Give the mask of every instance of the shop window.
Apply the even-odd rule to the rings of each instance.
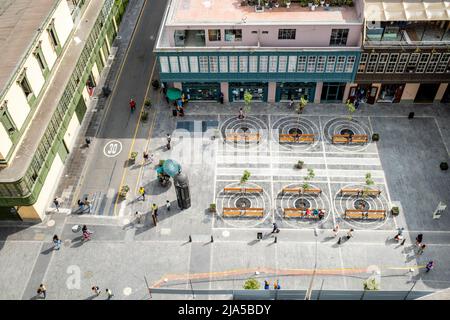
[[[238,57],[236,56],[230,56],[229,59],[229,69],[231,73],[237,73],[238,71]]]
[[[170,56],[169,58],[170,64],[170,68],[172,73],[179,73],[178,57],[176,56]]]
[[[353,72],[354,67],[356,60],[356,56],[348,56],[347,58],[347,62],[345,67],[345,71],[343,72],[349,73]]]
[[[27,78],[26,72],[26,68],[25,67],[18,79],[18,83],[25,95],[28,101],[34,97],[34,95],[30,84]]]
[[[400,56],[400,57],[395,69],[395,73],[404,73],[404,71],[406,67],[407,62],[409,58],[409,53],[402,53]]]
[[[336,57],[334,56],[328,56],[326,70],[327,73],[331,73],[334,72],[335,65],[336,61]]]
[[[349,29],[332,29],[330,40],[330,46],[344,46],[346,45],[349,31]]]
[[[277,72],[277,68],[278,56],[270,56],[269,63],[269,72]]]
[[[325,68],[326,56],[319,56],[317,61],[316,72],[320,73],[324,72]]]
[[[366,69],[366,65],[368,57],[368,54],[366,53],[362,53],[359,64],[358,71],[360,73],[364,73],[365,69]]]
[[[389,53],[382,53],[379,58],[377,67],[376,68],[376,73],[384,73],[385,68],[389,57]]]
[[[200,56],[199,58],[199,62],[200,72],[203,73],[207,73],[208,71],[208,57],[206,56]]]
[[[403,92],[404,86],[404,84],[383,84],[380,90],[380,94],[378,98],[378,102],[399,103]]]
[[[296,36],[296,29],[279,29],[278,34],[278,39],[281,40],[295,40]]]
[[[226,29],[225,32],[225,41],[242,41],[242,30],[240,29]]]
[[[307,72],[310,73],[314,73],[315,71],[316,62],[317,58],[316,56],[310,56],[308,57]]]
[[[184,56],[180,56],[179,58],[180,68],[181,73],[188,73],[189,71],[189,66],[188,57]]]
[[[336,72],[342,73],[344,70],[346,58],[345,56],[338,56],[335,71]]]
[[[287,72],[296,72],[297,60],[297,56],[289,56],[288,63],[288,68]]]
[[[258,57],[256,56],[250,56],[249,59],[249,72],[254,73],[258,72]]]
[[[189,57],[190,67],[190,72],[193,73],[198,73],[199,69],[198,68],[198,58],[195,56],[191,56]]]
[[[219,57],[220,67],[220,72],[223,73],[228,73],[228,57],[226,56],[221,56]]]
[[[171,71],[169,71],[169,66],[168,57],[161,57],[159,58],[160,62],[161,72],[163,73],[167,73]]]
[[[216,56],[210,56],[209,59],[210,72],[213,73],[217,73],[218,71],[218,57]]]
[[[286,72],[287,62],[287,56],[281,56],[279,57],[278,68],[278,72],[284,73]]]
[[[395,69],[399,56],[399,54],[397,53],[391,53],[385,70],[385,73],[393,73]]]
[[[209,29],[208,32],[208,37],[209,41],[221,41],[221,30],[219,29]]]
[[[248,57],[246,56],[240,56],[239,59],[239,72],[242,73],[247,73],[248,71]]]
[[[305,72],[306,70],[306,65],[307,57],[305,56],[300,56],[298,57],[297,72]]]
[[[259,63],[259,72],[266,73],[268,70],[268,56],[260,56]]]

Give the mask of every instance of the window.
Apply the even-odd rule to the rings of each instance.
[[[288,63],[288,68],[287,72],[295,72],[296,70],[297,60],[297,56],[289,56]]]
[[[169,58],[170,64],[170,68],[172,73],[179,73],[178,57],[176,56],[170,56]]]
[[[305,56],[300,56],[298,57],[297,72],[305,72],[306,70],[306,65],[307,57]]]
[[[213,73],[217,73],[218,71],[218,57],[216,56],[210,56],[209,58],[209,62],[210,72]]]
[[[315,72],[315,68],[316,62],[317,57],[315,56],[309,56],[308,58],[307,71],[308,73],[312,73]]]
[[[54,23],[54,19],[53,18],[47,29],[49,37],[51,41],[50,41],[52,45],[55,50],[59,49],[60,47],[59,39],[58,39]]]
[[[268,56],[260,56],[259,63],[259,72],[263,72],[264,73],[268,71]]]
[[[181,56],[179,57],[180,69],[182,73],[187,73],[189,72],[189,68],[188,57],[184,56]]]
[[[14,140],[16,131],[17,130],[15,125],[12,119],[7,111],[7,103],[5,100],[4,102],[0,112],[0,123],[3,123],[3,126],[10,136],[12,140]]]
[[[255,73],[258,72],[258,57],[256,56],[250,56],[249,59],[249,72]]]
[[[344,70],[346,58],[345,56],[338,56],[337,62],[336,66],[335,71],[336,72],[342,73]]]
[[[327,61],[326,72],[329,73],[334,72],[335,65],[336,61],[336,56],[328,56]]]
[[[247,73],[248,71],[248,57],[246,56],[240,56],[239,59],[239,72],[243,73]]]
[[[238,71],[238,57],[236,56],[230,56],[229,59],[229,68],[230,72],[235,73],[239,72]]]
[[[197,73],[199,72],[198,65],[198,58],[195,56],[191,56],[189,57],[190,67],[190,72],[193,73]]]
[[[400,57],[395,69],[395,73],[404,73],[405,68],[409,57],[409,53],[402,53],[400,56]]]
[[[443,53],[439,62],[439,63],[436,68],[435,72],[438,73],[444,73],[447,69],[448,62],[450,61],[450,53]]]
[[[356,56],[348,56],[347,58],[347,62],[345,67],[345,71],[343,72],[349,73],[353,72],[354,67],[356,60]]]
[[[225,32],[225,41],[242,41],[242,30],[240,29],[226,29]]]
[[[366,73],[372,73],[376,70],[375,69],[378,59],[379,54],[377,53],[371,53],[369,59],[366,70]]]
[[[226,56],[221,56],[219,57],[220,67],[220,72],[223,73],[228,73],[228,57]]]
[[[48,67],[44,56],[42,50],[41,45],[41,41],[39,41],[39,43],[34,52],[34,55],[40,67],[43,74],[46,75],[48,72]]]
[[[27,99],[29,99],[33,96],[33,92],[32,90],[29,82],[26,75],[26,68],[24,68],[24,69],[18,80],[18,83],[22,89]]]
[[[259,31],[253,31],[250,33],[255,34],[259,33],[257,32]]]
[[[278,39],[281,40],[295,40],[296,34],[296,29],[279,29],[278,35]]]
[[[436,67],[438,62],[441,55],[441,53],[433,53],[426,69],[426,73],[434,73]]]
[[[317,61],[316,72],[320,73],[324,72],[325,68],[326,56],[319,56]]]
[[[162,73],[166,73],[170,72],[169,69],[168,57],[163,56],[158,59],[160,59],[160,63],[161,71]]]
[[[412,53],[408,62],[406,69],[407,72],[414,72],[416,68],[418,60],[419,60],[420,54],[421,53]]]
[[[358,72],[360,73],[364,73],[365,70],[368,57],[368,53],[364,53],[361,55],[360,64],[359,62]]]
[[[332,29],[330,40],[330,46],[344,46],[346,45],[349,31],[349,29]]]
[[[419,61],[417,65],[416,72],[417,73],[423,73],[425,70],[427,64],[430,57],[430,55],[429,53],[426,53],[422,54]]]
[[[281,56],[279,57],[278,72],[286,73],[284,72],[286,72],[287,62],[287,56]]]
[[[397,53],[392,53],[389,58],[387,66],[386,65],[385,73],[393,73],[397,64],[398,58],[399,58],[399,54]]]
[[[262,31],[262,34],[268,34],[270,32],[266,31]]]
[[[209,29],[208,32],[208,37],[209,41],[221,41],[221,30],[219,29]]]
[[[386,66],[389,57],[389,53],[382,53],[379,58],[377,67],[376,68],[376,73],[384,73],[384,70]]]
[[[208,57],[206,56],[200,56],[199,59],[200,72],[203,73],[208,73]]]
[[[277,72],[277,64],[278,56],[270,56],[269,63],[269,72]]]

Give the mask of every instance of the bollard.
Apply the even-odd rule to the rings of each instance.
[[[190,234],[189,237],[189,242],[192,242],[192,239]]]
[[[277,243],[277,237],[274,237],[274,243]]]
[[[211,243],[214,242],[213,236],[211,234]]]

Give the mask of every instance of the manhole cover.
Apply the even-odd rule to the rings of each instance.
[[[292,128],[290,129],[289,129],[288,133],[292,135],[293,134],[301,134],[303,133],[301,129],[297,128]]]
[[[295,202],[295,208],[310,208],[311,206],[310,202],[308,200],[304,199],[297,199]]]
[[[359,199],[354,202],[354,208],[358,210],[366,210],[370,209],[370,206],[368,202],[364,200]]]
[[[236,200],[235,204],[237,208],[250,208],[251,206],[251,201],[249,199],[245,198],[240,198]]]
[[[350,135],[354,135],[354,132],[350,129],[342,129],[340,132],[341,135],[346,135],[346,134]]]

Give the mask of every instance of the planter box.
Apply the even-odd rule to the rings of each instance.
[[[393,207],[391,210],[391,214],[394,216],[398,216],[400,212],[399,209],[399,207]]]

